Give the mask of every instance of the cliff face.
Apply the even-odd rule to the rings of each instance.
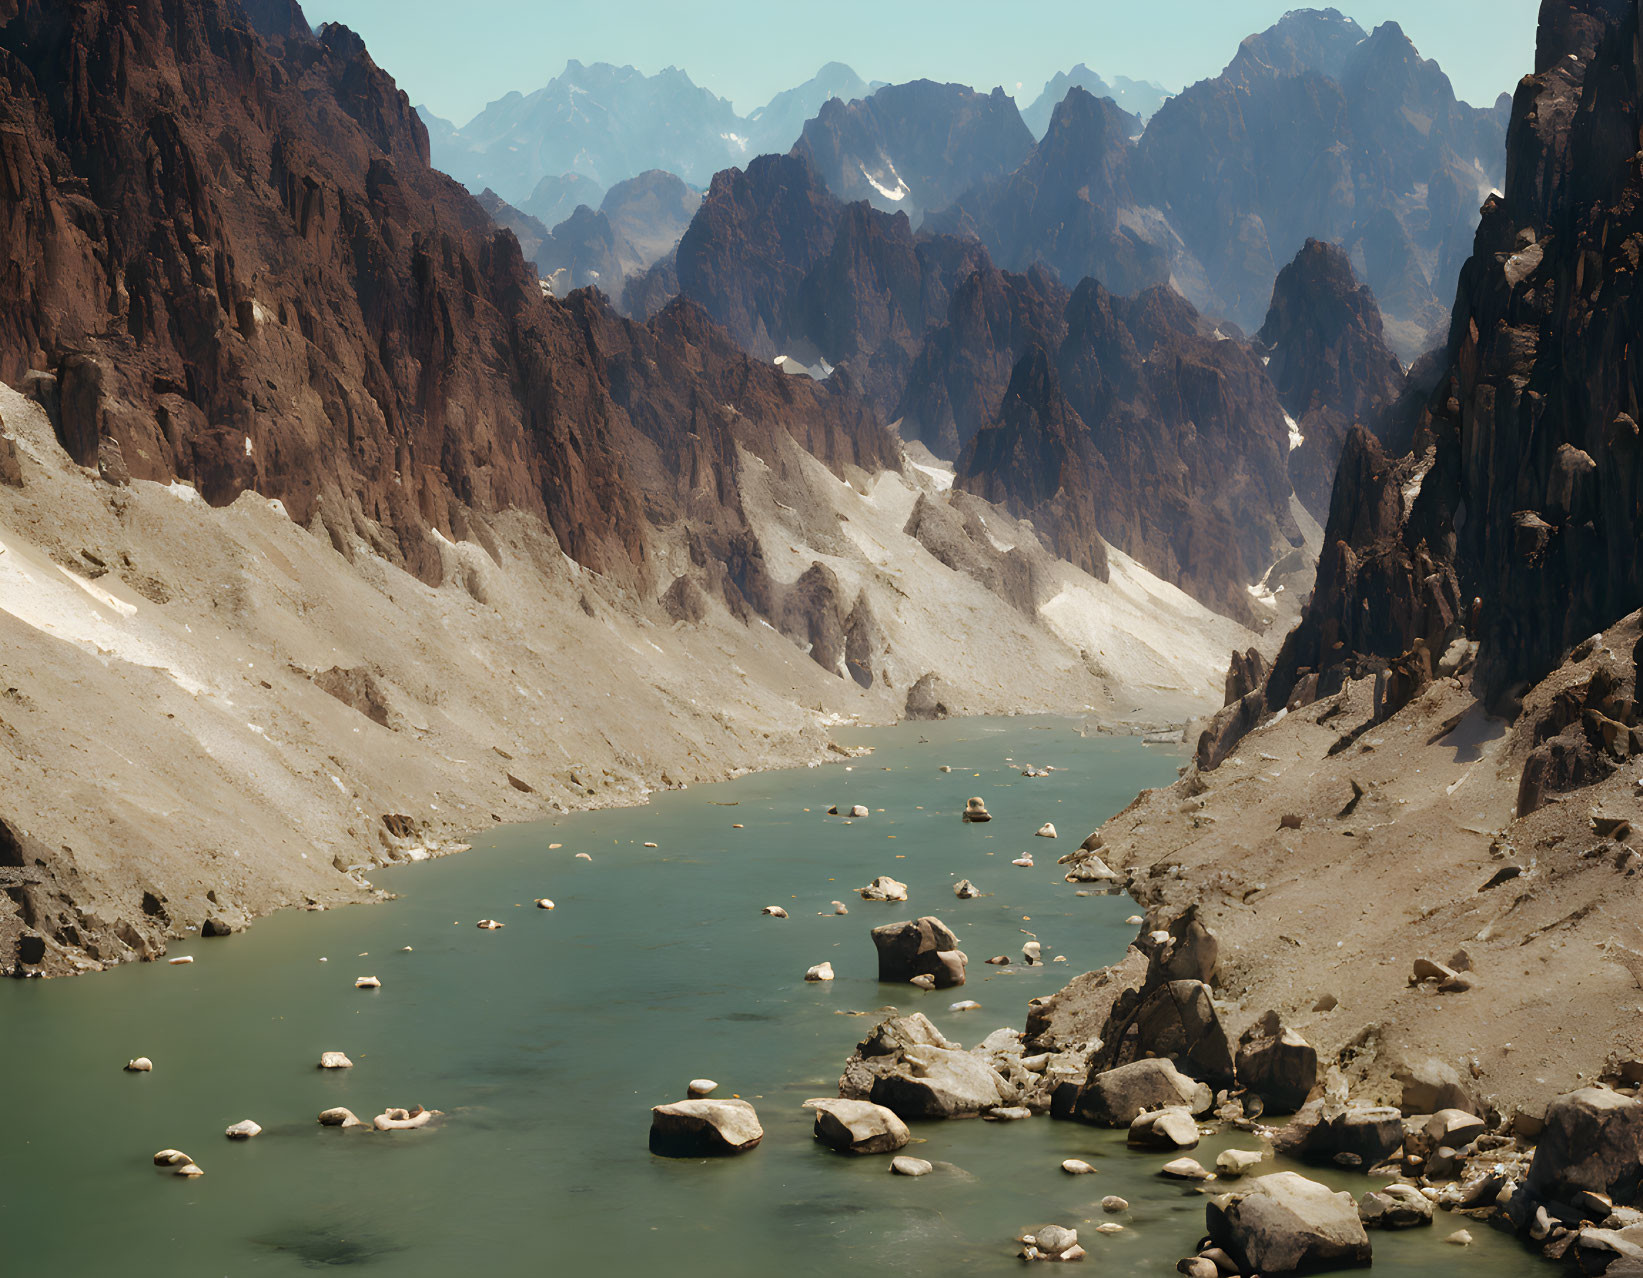
[[[1358,421],[1370,426],[1403,393],[1405,377],[1401,366],[1384,342],[1380,311],[1370,290],[1357,282],[1349,257],[1332,243],[1310,240],[1278,276],[1266,321],[1256,339],[1267,361],[1267,370],[1285,409],[1298,428],[1299,442],[1292,432],[1289,469],[1296,494],[1318,520],[1327,517],[1330,495],[1347,432]]]
[[[1512,110],[1505,195],[1488,200],[1461,283],[1445,355],[1429,379],[1434,388],[1391,433],[1414,444],[1405,455],[1391,455],[1362,430],[1349,436],[1336,480],[1314,601],[1281,653],[1261,698],[1266,711],[1331,693],[1350,677],[1381,672],[1376,718],[1394,713],[1430,681],[1441,655],[1461,638],[1478,644],[1474,687],[1493,706],[1512,709],[1518,692],[1552,672],[1573,645],[1636,608],[1643,593],[1639,554],[1639,380],[1630,338],[1643,320],[1633,285],[1643,230],[1635,144],[1640,117],[1636,9],[1631,4],[1593,1],[1543,6],[1535,74],[1521,81]],[[1606,720],[1627,719],[1608,698],[1594,712]],[[1226,741],[1204,743],[1202,762],[1225,752]]]

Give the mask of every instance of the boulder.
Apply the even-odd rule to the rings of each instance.
[[[1393,1069],[1393,1079],[1401,1084],[1400,1108],[1404,1114],[1432,1114],[1444,1109],[1459,1109],[1476,1114],[1481,1108],[1453,1067],[1435,1059],[1427,1058],[1403,1063]]]
[[[938,917],[924,916],[919,919],[888,924],[873,929],[871,934],[878,956],[879,981],[899,983],[926,973],[934,978],[937,987],[946,988],[964,984],[967,959],[957,948],[958,938]]]
[[[966,878],[955,883],[953,889],[955,896],[961,899],[975,899],[981,895],[978,889]]]
[[[1129,1202],[1118,1195],[1107,1195],[1101,1201],[1102,1211],[1112,1214],[1122,1213],[1129,1209]]]
[[[1265,1159],[1265,1152],[1233,1149],[1225,1149],[1216,1157],[1216,1169],[1223,1178],[1236,1179],[1246,1174]]]
[[[1213,985],[1218,965],[1219,944],[1216,937],[1199,919],[1196,906],[1192,906],[1161,930],[1163,936],[1154,940],[1149,949],[1149,969],[1147,984],[1151,986],[1166,981],[1189,980]]]
[[[1432,1224],[1434,1212],[1434,1204],[1413,1185],[1394,1183],[1381,1190],[1367,1192],[1359,1199],[1358,1210],[1360,1219],[1366,1228],[1402,1229]]]
[[[168,1148],[158,1151],[153,1157],[153,1163],[157,1166],[179,1166],[192,1162],[191,1158],[181,1151]]]
[[[851,818],[859,819],[866,818],[870,815],[867,807],[859,804],[852,806],[849,814]]]
[[[978,823],[991,821],[991,817],[986,808],[984,801],[979,797],[972,797],[967,802],[961,819],[967,823]]]
[[[1053,838],[1058,838],[1056,829],[1053,823],[1046,822],[1038,828],[1035,833],[1036,837]]]
[[[904,1119],[972,1116],[1017,1102],[1018,1090],[983,1056],[962,1051],[958,1044],[944,1038],[925,1016],[916,1013],[882,1022],[862,1041],[846,1066],[839,1087],[841,1096],[880,1104]]]
[[[192,1178],[204,1175],[203,1170],[191,1161],[178,1166],[174,1170],[173,1174],[181,1177]]]
[[[143,1056],[129,1060],[123,1068],[128,1072],[150,1072],[154,1068],[151,1059]]]
[[[1135,991],[1125,991],[1116,999],[1101,1037],[1102,1045],[1091,1062],[1107,1070],[1150,1057],[1166,1057],[1191,1076],[1218,1088],[1231,1086],[1235,1077],[1232,1051],[1218,1017],[1208,985],[1198,980],[1170,980]]]
[[[704,1078],[690,1080],[687,1086],[687,1097],[691,1099],[700,1099],[711,1095],[719,1086],[717,1081]]]
[[[1130,1125],[1127,1140],[1130,1147],[1147,1149],[1194,1149],[1199,1142],[1199,1131],[1193,1115],[1186,1108],[1174,1106],[1137,1115]]]
[[[1078,1244],[1078,1237],[1075,1230],[1051,1224],[1037,1229],[1034,1234],[1034,1245],[1041,1252],[1049,1256],[1058,1256]]]
[[[1076,1159],[1067,1159],[1060,1164],[1061,1168],[1065,1173],[1073,1175],[1093,1174],[1098,1170],[1087,1161]]]
[[[1372,1106],[1356,1102],[1346,1103],[1320,1098],[1302,1107],[1288,1125],[1280,1129],[1273,1140],[1274,1151],[1285,1156],[1326,1161],[1347,1154],[1367,1168],[1387,1159],[1402,1146],[1404,1138],[1402,1115],[1397,1108],[1386,1106]]]
[[[1194,1181],[1205,1181],[1212,1178],[1212,1174],[1195,1159],[1183,1157],[1164,1164],[1159,1170],[1159,1174],[1170,1178]]]
[[[907,889],[906,885],[886,875],[880,875],[867,885],[858,889],[858,893],[863,900],[874,901],[907,901]]]
[[[1058,863],[1068,865],[1068,869],[1064,877],[1066,882],[1116,882],[1122,877],[1109,867],[1099,855],[1092,851],[1081,851],[1059,859]]]
[[[739,1154],[755,1148],[763,1139],[763,1131],[753,1105],[738,1099],[713,1099],[701,1098],[653,1107],[649,1144],[652,1152],[666,1156],[689,1157]]]
[[[356,978],[355,987],[361,989],[376,989],[381,987],[381,980],[373,975]]]
[[[853,1154],[879,1154],[892,1152],[905,1146],[911,1138],[906,1123],[891,1110],[868,1101],[839,1098],[823,1098],[804,1101],[805,1107],[815,1110],[814,1136],[834,1149]]]
[[[326,1069],[347,1069],[353,1067],[353,1062],[341,1051],[327,1051],[322,1053],[319,1062],[319,1068]]]
[[[245,1140],[260,1134],[262,1127],[248,1118],[225,1129],[225,1135],[232,1140]]]
[[[1243,1274],[1282,1275],[1370,1264],[1371,1245],[1350,1193],[1337,1192],[1292,1172],[1278,1172],[1254,1179],[1247,1188],[1211,1199],[1205,1213],[1210,1240],[1229,1255]]]
[[[322,1125],[346,1128],[365,1125],[351,1110],[343,1107],[334,1107],[322,1111],[318,1117],[318,1122]]]
[[[1030,940],[1024,943],[1022,952],[1024,961],[1028,966],[1039,965],[1042,960],[1042,947],[1040,942],[1036,940]]]
[[[538,909],[551,910],[556,908],[554,902],[548,898],[537,898],[534,902]]]
[[[1207,1112],[1213,1104],[1213,1095],[1208,1087],[1185,1076],[1167,1059],[1146,1059],[1108,1070],[1092,1071],[1074,1104],[1074,1116],[1085,1122],[1112,1127],[1127,1127],[1138,1112],[1169,1107],[1181,1107],[1195,1115]]]
[[[762,915],[768,916],[780,919],[787,919],[789,916],[787,911],[782,907],[773,905],[764,907],[761,911]]]
[[[898,1156],[891,1160],[891,1171],[895,1174],[912,1177],[917,1177],[927,1175],[933,1170],[933,1166],[929,1161],[909,1156]]]
[[[1586,1087],[1556,1098],[1547,1107],[1544,1125],[1525,1186],[1534,1198],[1567,1201],[1583,1190],[1606,1196],[1616,1205],[1636,1204],[1643,1175],[1643,1102],[1600,1087]]]
[[[1283,1027],[1276,1011],[1269,1011],[1240,1037],[1235,1063],[1237,1080],[1261,1099],[1267,1113],[1293,1113],[1304,1105],[1317,1081],[1318,1063],[1316,1050],[1294,1031]]]
[[[835,979],[835,974],[830,962],[824,962],[806,969],[804,979],[809,982],[828,982]]]

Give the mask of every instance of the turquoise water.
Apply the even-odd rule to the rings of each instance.
[[[815,1144],[803,1100],[833,1093],[845,1057],[887,1005],[924,1012],[967,1046],[999,1026],[1021,1027],[1027,1000],[1123,954],[1134,904],[1124,897],[1076,897],[1053,862],[1143,787],[1172,781],[1181,758],[1131,739],[1081,738],[1067,721],[981,719],[859,733],[877,751],[848,765],[770,774],[658,796],[647,806],[487,831],[467,854],[376,876],[401,899],[383,906],[272,916],[237,938],[179,943],[192,966],[142,965],[68,982],[0,982],[0,1273],[288,1276],[341,1265],[406,1278],[470,1272],[693,1275],[882,1273],[915,1275],[1015,1273],[1014,1234],[1049,1221],[1075,1226],[1104,1274],[1168,1274],[1203,1232],[1202,1195],[1154,1174],[1163,1157],[1127,1153],[1121,1134],[1049,1120],[915,1124],[912,1152],[939,1165],[916,1181],[888,1175],[888,1158],[849,1159]],[[649,1106],[678,1098],[698,1075],[755,1103],[767,1134],[761,1148],[734,1160],[670,1161],[648,1153]],[[1435,1230],[1375,1238],[1377,1272],[1455,1277],[1529,1271],[1534,1262],[1510,1240],[1458,1218],[1440,1218]],[[927,912],[945,919],[972,959],[970,983],[956,992],[878,985],[870,927]],[[319,1110],[345,1104],[366,1119],[391,1104],[444,1110],[438,1128],[386,1135],[318,1127]],[[1004,974],[980,962],[992,953],[1019,955],[1025,928],[1066,961]],[[907,904],[863,903],[852,890],[884,872],[910,885]],[[160,1147],[186,1150],[208,1174],[186,1182],[150,1165]],[[1121,1235],[1094,1235],[1104,1194],[1130,1199]],[[969,794],[983,794],[996,819],[966,827],[957,816]],[[250,1142],[229,1143],[222,1128],[249,1116],[265,1129]],[[830,803],[869,805],[872,817],[852,823],[823,815]],[[1100,1175],[1068,1178],[1057,1165],[1073,1155],[1095,1163]],[[1436,1240],[1466,1223],[1478,1242],[1464,1252]],[[352,1071],[316,1070],[323,1050],[347,1051]],[[804,969],[827,959],[839,979],[807,985]],[[950,885],[963,876],[990,895],[958,902]],[[154,1059],[153,1074],[129,1075],[120,1066],[137,1054]],[[1061,830],[1056,842],[1031,837],[1046,819]],[[1056,766],[1048,778],[1021,778],[1027,764]],[[1035,870],[1008,864],[1023,849],[1036,853]],[[1196,1154],[1206,1163],[1231,1140],[1215,1139]],[[981,1011],[949,1012],[958,998],[978,999]],[[378,992],[352,988],[367,973],[382,979]],[[773,903],[791,912],[786,922],[760,916]],[[1330,1179],[1361,1192],[1368,1182],[1342,1174]]]

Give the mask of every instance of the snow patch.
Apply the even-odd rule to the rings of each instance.
[[[887,164],[891,176],[895,178],[896,185],[893,190],[883,185],[869,172],[864,164],[858,164],[859,170],[867,182],[885,199],[898,202],[906,198],[910,193],[910,188],[895,170],[893,164]]]
[[[912,468],[929,477],[934,483],[938,491],[946,491],[952,489],[955,479],[955,471],[952,467],[942,468],[911,461]]]
[[[1305,440],[1299,425],[1291,415],[1285,412],[1284,419],[1288,428],[1289,451],[1293,452],[1304,444]]]

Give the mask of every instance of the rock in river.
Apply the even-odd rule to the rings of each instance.
[[[911,1138],[905,1122],[888,1108],[868,1101],[839,1098],[823,1098],[804,1101],[805,1107],[815,1110],[814,1136],[836,1150],[856,1154],[879,1154],[892,1152],[905,1146]]]
[[[1130,1125],[1126,1144],[1134,1148],[1153,1149],[1194,1149],[1199,1142],[1200,1135],[1194,1116],[1186,1108],[1174,1106],[1137,1115]]]
[[[908,900],[906,884],[897,881],[887,875],[880,875],[867,885],[858,889],[858,893],[864,901],[904,901]]]
[[[966,956],[957,949],[958,938],[938,917],[924,916],[918,919],[887,924],[873,929],[871,934],[878,956],[878,978],[884,982],[901,983],[919,975],[930,975],[939,989],[960,985],[965,982]]]
[[[1604,1195],[1615,1203],[1636,1202],[1643,1177],[1643,1103],[1604,1088],[1586,1087],[1557,1098],[1547,1106],[1545,1121],[1525,1188],[1538,1199],[1568,1201],[1583,1190]]]
[[[321,1054],[318,1068],[327,1069],[348,1069],[353,1067],[352,1061],[342,1051],[326,1051]]]
[[[827,982],[835,979],[835,974],[830,962],[823,962],[807,969],[804,979],[811,982]]]
[[[1079,1093],[1075,1106],[1075,1116],[1084,1121],[1111,1127],[1128,1127],[1139,1112],[1178,1105],[1194,1115],[1207,1112],[1213,1104],[1213,1096],[1208,1087],[1185,1076],[1169,1060],[1145,1059],[1114,1069],[1092,1073]]]
[[[245,1140],[260,1134],[262,1127],[248,1118],[225,1129],[225,1135],[234,1140]]]
[[[1019,1092],[982,1056],[963,1051],[958,1044],[943,1037],[926,1016],[916,1013],[883,1021],[860,1044],[847,1064],[839,1085],[840,1095],[885,1106],[904,1119],[972,1116],[1017,1102]]]
[[[973,797],[968,800],[961,819],[967,823],[974,823],[987,822],[992,819],[983,800],[979,797]]]
[[[1240,1037],[1235,1064],[1238,1081],[1261,1098],[1267,1113],[1293,1113],[1306,1103],[1317,1081],[1318,1063],[1316,1050],[1297,1033],[1283,1027],[1276,1011],[1269,1011]]]
[[[1241,1273],[1280,1275],[1369,1264],[1372,1248],[1350,1193],[1335,1191],[1290,1171],[1258,1177],[1241,1190],[1214,1198],[1207,1206],[1206,1219],[1210,1239],[1233,1259]]]
[[[682,1157],[738,1154],[753,1149],[763,1140],[763,1130],[753,1106],[742,1100],[693,1099],[654,1107],[649,1142],[651,1151],[665,1156]]]

